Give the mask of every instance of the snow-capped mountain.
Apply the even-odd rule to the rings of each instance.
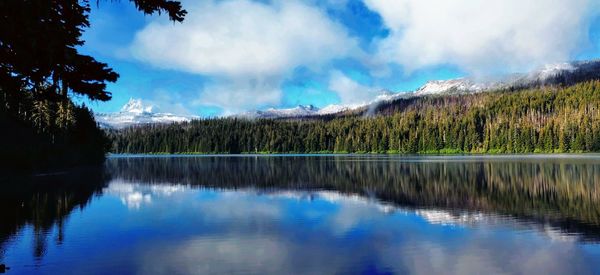
[[[180,116],[169,113],[160,113],[154,105],[146,105],[139,99],[135,99],[131,98],[122,108],[118,113],[98,113],[94,115],[97,121],[102,127],[109,128],[122,128],[134,125],[142,124],[161,123],[172,123],[189,121],[199,117],[191,116]]]
[[[234,115],[234,117],[249,118],[288,118],[315,117],[325,115],[340,115],[353,111],[359,111],[366,115],[373,114],[381,104],[392,102],[399,99],[405,98],[443,94],[461,94],[474,93],[504,89],[516,89],[534,87],[552,84],[563,84],[568,85],[587,80],[600,78],[600,60],[550,64],[528,73],[513,74],[485,79],[465,78],[460,78],[448,80],[434,80],[428,82],[416,90],[404,92],[391,92],[383,89],[371,102],[349,105],[330,105],[320,108],[310,105],[302,105],[292,108],[257,110]],[[105,127],[121,128],[137,124],[184,122],[198,117],[180,116],[169,113],[159,113],[153,105],[144,105],[140,99],[131,99],[118,113],[106,114],[96,114],[96,119]]]
[[[264,110],[259,110],[247,112],[238,115],[239,117],[254,118],[271,118],[290,117],[294,117],[311,116],[317,114],[320,109],[312,105],[300,105],[294,108],[287,108],[279,109],[271,108]]]
[[[242,113],[243,114],[234,115],[234,117],[249,118],[289,118],[312,117],[340,114],[365,108],[367,109],[372,106],[376,106],[384,102],[392,101],[401,98],[412,96],[412,93],[394,93],[383,89],[375,98],[369,102],[346,105],[334,104],[328,105],[322,108],[319,108],[312,105],[300,105],[294,108],[282,109],[271,108],[264,110],[258,110]]]
[[[318,115],[323,115],[334,114],[343,112],[351,110],[355,107],[351,106],[348,106],[335,104],[331,104],[320,109],[319,108]]]
[[[293,118],[326,115],[339,113],[357,108],[365,105],[348,106],[331,104],[323,108],[318,108],[312,105],[300,105],[296,107],[292,108],[285,108],[279,109],[275,108],[271,108],[264,110],[258,110],[242,113],[243,114],[234,115],[235,117],[248,118]]]
[[[600,77],[600,60],[593,60],[591,61],[582,61],[563,63],[549,64],[539,69],[528,73],[512,74],[488,79],[480,80],[469,78],[462,78],[447,80],[428,81],[425,85],[414,91],[414,96],[420,96],[436,94],[473,93],[503,89],[513,89],[534,87],[542,85],[559,84],[570,84]]]
[[[476,82],[470,79],[464,78],[458,78],[460,79],[442,80],[430,81],[418,89],[412,94],[415,96],[420,96],[436,94],[445,93],[460,93],[475,92],[479,92],[496,88],[498,84],[493,82]]]
[[[351,105],[330,105],[320,109],[313,107],[300,106],[290,109],[270,109],[263,111],[255,111],[242,114],[241,117],[260,118],[290,118],[337,114],[355,110],[364,110],[365,114],[371,114],[380,104],[404,98],[442,94],[459,94],[474,93],[504,89],[515,89],[533,87],[551,84],[571,84],[591,79],[600,78],[600,59],[591,61],[584,61],[550,64],[528,73],[514,74],[484,79],[464,78],[445,80],[437,80],[429,81],[418,89],[413,91],[395,93],[388,91],[383,91],[371,101],[367,103]]]

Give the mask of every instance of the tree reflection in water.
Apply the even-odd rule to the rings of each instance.
[[[0,259],[3,258],[6,243],[20,231],[27,227],[31,227],[33,231],[33,254],[38,259],[44,256],[50,234],[55,227],[56,235],[53,240],[60,246],[65,239],[63,226],[71,213],[77,209],[82,209],[88,205],[94,195],[99,195],[108,182],[109,177],[105,173],[104,169],[97,168],[83,168],[66,172],[46,175],[25,176],[17,176],[1,179],[0,184],[1,191],[0,196],[0,242]]]
[[[504,215],[559,227],[567,233],[577,233],[582,235],[586,241],[600,241],[600,183],[600,159],[592,156],[541,156],[462,157],[415,157],[377,156],[263,156],[199,157],[113,158],[107,163],[107,167],[113,177],[132,182],[188,184],[194,186],[231,189],[252,188],[263,190],[333,190],[345,193],[371,197],[400,206],[423,209],[434,208],[458,212],[468,210]]]
[[[221,189],[250,189],[271,194],[298,190],[305,193],[334,191],[343,194],[375,199],[385,203],[413,210],[431,222],[459,222],[473,218],[489,219],[503,217],[559,229],[563,235],[577,234],[582,242],[600,242],[600,157],[562,157],[551,159],[543,157],[399,157],[377,156],[203,156],[199,157],[122,157],[110,158],[103,169],[84,169],[61,174],[2,180],[0,198],[0,259],[4,258],[4,250],[13,237],[26,228],[33,230],[33,254],[38,260],[43,257],[50,238],[59,246],[65,239],[64,225],[73,211],[86,207],[94,196],[100,196],[111,181],[147,184],[172,184]]]

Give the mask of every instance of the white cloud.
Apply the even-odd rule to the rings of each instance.
[[[432,65],[445,64],[454,64],[471,73],[486,73],[499,70],[520,70],[547,63],[568,60],[580,44],[586,42],[588,22],[594,3],[590,0],[465,0],[456,1],[436,0],[364,0],[370,9],[380,14],[386,26],[390,31],[390,35],[378,42],[378,58],[390,62],[401,64],[409,71]]]
[[[329,84],[328,85],[329,89],[337,93],[340,99],[340,104],[349,106],[367,103],[375,99],[381,93],[381,89],[376,88],[363,85],[355,81],[339,71],[333,71],[330,76]]]
[[[194,115],[194,112],[190,110],[189,106],[186,104],[189,99],[189,95],[182,94],[181,92],[177,92],[171,91],[164,89],[154,89],[152,100],[148,101],[156,106],[159,106],[159,110],[166,110],[166,112],[172,113],[178,115],[186,115],[184,116]]]
[[[153,185],[133,183],[128,182],[121,179],[117,179],[110,182],[110,183],[107,187],[103,189],[104,194],[112,195],[119,197],[122,203],[129,208],[134,209],[139,209],[143,206],[151,204],[154,199],[162,197],[169,197],[177,193],[181,193],[190,188],[187,186],[166,183]]]
[[[214,84],[208,85],[198,99],[193,102],[194,105],[203,105],[216,106],[223,109],[222,115],[231,115],[243,112],[251,108],[259,108],[268,105],[277,105],[281,99],[281,92],[280,88],[281,82],[278,78],[272,79],[267,79],[263,80],[250,78],[251,79],[232,79],[225,81],[218,81]]]
[[[173,69],[217,78],[216,84],[207,86],[198,100],[199,103],[219,105],[229,111],[274,103],[281,97],[279,89],[283,80],[297,67],[304,66],[317,71],[333,59],[346,57],[353,54],[357,48],[355,40],[349,36],[343,26],[333,21],[321,10],[299,1],[275,1],[269,4],[243,0],[227,0],[225,1],[209,1],[189,2],[185,5],[189,13],[183,24],[174,24],[163,19],[157,19],[137,33],[130,49],[134,58],[161,68]],[[264,91],[260,89],[264,86],[269,87]]]

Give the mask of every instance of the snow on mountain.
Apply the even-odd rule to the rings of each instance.
[[[442,80],[430,81],[415,91],[413,95],[418,96],[445,93],[456,93],[475,92],[479,92],[493,88],[497,86],[495,83],[489,82],[480,82],[478,83],[470,79],[464,78],[458,78],[460,79]]]
[[[550,64],[528,73],[520,74],[513,74],[497,77],[485,79],[460,78],[447,80],[438,80],[430,81],[414,91],[394,93],[389,91],[383,91],[370,102],[361,104],[347,105],[330,105],[320,109],[313,106],[307,109],[305,105],[290,109],[270,109],[263,111],[255,111],[246,113],[241,115],[242,117],[261,118],[286,118],[314,116],[340,113],[360,109],[365,109],[367,115],[373,111],[381,104],[403,98],[441,94],[456,94],[475,93],[502,89],[517,88],[524,88],[547,84],[571,84],[578,81],[600,77],[600,60],[593,60],[591,61],[581,61],[575,62]]]
[[[237,117],[254,119],[259,118],[290,118],[303,117],[325,115],[338,113],[350,110],[365,105],[354,105],[350,106],[332,104],[327,106],[323,108],[318,108],[312,105],[300,105],[294,108],[283,108],[281,109],[271,108],[264,110],[259,110],[251,111],[236,115],[233,116]]]
[[[121,109],[122,114],[123,113],[134,113],[138,114],[145,113],[152,113],[156,112],[156,107],[152,105],[144,105],[141,99],[135,99],[131,98]]]
[[[300,105],[294,108],[289,108],[279,109],[271,108],[264,110],[259,110],[243,113],[237,116],[241,117],[252,118],[269,118],[292,117],[298,117],[315,115],[320,110],[312,105]]]
[[[257,110],[243,113],[233,116],[244,118],[291,118],[304,117],[328,115],[365,108],[372,105],[376,105],[382,102],[390,101],[406,95],[403,94],[393,93],[383,89],[372,101],[363,103],[343,105],[335,104],[328,105],[322,108],[318,108],[312,105],[300,105],[294,108],[284,109],[271,108],[264,110]]]
[[[135,99],[131,98],[122,108],[120,112],[114,113],[99,113],[95,114],[95,118],[102,127],[109,128],[124,128],[129,126],[141,124],[164,123],[172,123],[189,121],[199,117],[191,116],[180,116],[169,113],[163,113],[159,112],[155,105],[146,105],[139,99]]]
[[[535,86],[549,84],[571,84],[578,81],[600,77],[600,60],[593,60],[591,61],[582,61],[563,63],[548,64],[539,69],[528,73],[518,74],[512,74],[485,80],[478,80],[467,78],[462,78],[447,80],[429,81],[425,85],[414,91],[414,96],[420,96],[436,94],[474,93],[501,89],[534,87]]]
[[[428,82],[416,90],[407,92],[392,92],[383,90],[371,101],[358,104],[344,105],[329,105],[322,108],[318,108],[312,105],[302,105],[292,108],[257,110],[243,113],[233,116],[244,118],[295,118],[337,114],[355,110],[364,110],[366,115],[372,114],[380,104],[404,98],[442,94],[463,94],[514,88],[525,88],[548,84],[571,84],[590,79],[597,79],[600,75],[600,60],[550,64],[528,73],[514,74],[485,79],[461,78],[446,80],[436,80]],[[153,105],[145,105],[140,99],[131,99],[118,113],[106,114],[96,114],[96,119],[105,127],[121,128],[137,124],[184,122],[198,117],[180,116],[169,113],[160,113]]]
[[[317,112],[317,115],[325,115],[339,113],[353,109],[353,106],[349,106],[333,104],[322,108]]]
[[[549,79],[550,78],[555,77],[560,74],[564,72],[568,72],[571,73],[577,70],[577,63],[558,63],[554,64],[550,64],[546,65],[541,69],[537,71],[534,71],[532,76],[534,79],[541,80]]]

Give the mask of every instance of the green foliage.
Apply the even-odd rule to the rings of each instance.
[[[339,152],[358,153],[414,153],[437,154],[478,153],[526,153],[593,152],[600,151],[600,81],[589,81],[565,88],[552,87],[515,91],[503,91],[466,95],[448,95],[403,99],[379,108],[378,115],[371,117],[351,116],[329,119],[307,119],[285,120],[226,118],[196,120],[189,123],[135,127],[112,132],[113,153],[187,152],[262,153],[335,153]]]

